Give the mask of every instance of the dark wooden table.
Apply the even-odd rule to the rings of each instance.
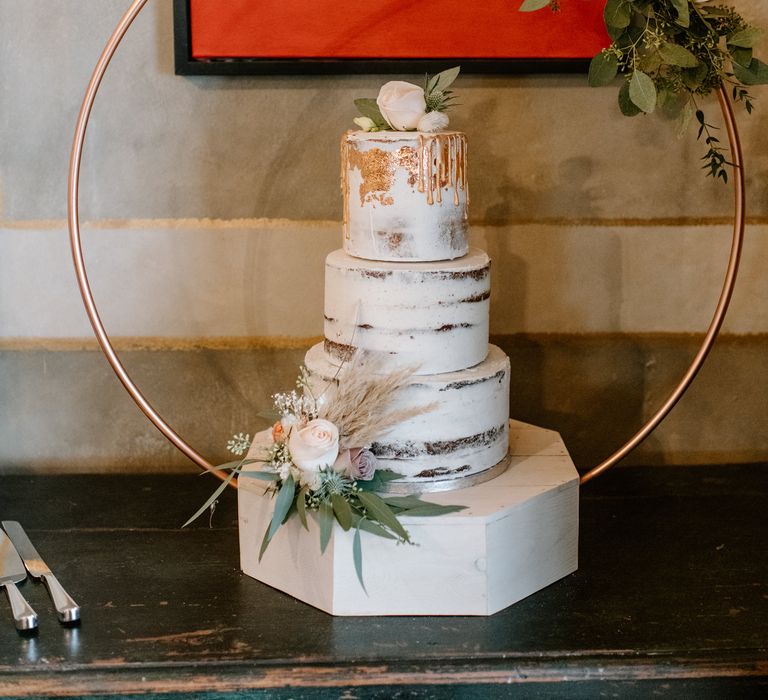
[[[0,518],[20,520],[63,584],[83,607],[82,625],[68,630],[58,624],[43,586],[27,581],[21,589],[40,616],[39,634],[26,638],[16,633],[6,601],[0,601],[0,696],[194,693],[196,697],[318,698],[323,697],[380,698],[596,697],[618,693],[622,697],[768,697],[768,465],[718,467],[618,469],[582,488],[580,571],[490,618],[435,617],[333,618],[243,575],[238,568],[235,492],[225,494],[209,528],[207,521],[181,531],[179,526],[204,500],[215,484],[211,476],[0,476]]]

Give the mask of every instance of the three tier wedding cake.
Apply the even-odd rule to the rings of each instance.
[[[509,420],[510,362],[502,350],[489,344],[490,260],[484,251],[468,246],[467,140],[463,133],[449,130],[444,110],[452,98],[449,87],[460,71],[456,67],[426,79],[424,88],[400,81],[386,82],[376,99],[354,100],[362,116],[354,120],[361,130],[347,132],[341,139],[341,181],[344,210],[343,247],[330,253],[325,260],[324,339],[308,351],[294,390],[273,395],[276,423],[253,437],[236,435],[228,447],[242,459],[228,467],[239,476],[239,522],[242,571],[334,615],[492,614],[577,568],[578,476],[557,433]]]
[[[427,406],[431,409],[397,424],[369,446],[380,467],[404,475],[399,483],[422,486],[417,490],[458,487],[479,481],[479,473],[496,474],[492,468],[503,460],[508,448],[509,360],[499,348],[488,344],[490,281],[490,261],[485,252],[467,245],[467,144],[465,134],[453,131],[430,133],[389,131],[374,132],[350,131],[341,140],[341,178],[344,209],[343,249],[332,252],[325,261],[325,340],[308,351],[305,362],[317,394],[324,394],[356,350],[386,357],[385,367],[411,367],[414,373],[397,397],[396,407]]]

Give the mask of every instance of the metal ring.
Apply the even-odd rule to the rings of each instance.
[[[107,42],[94,69],[79,111],[70,157],[68,185],[68,223],[72,256],[78,284],[85,309],[101,349],[118,378],[131,397],[145,415],[172,444],[202,469],[211,471],[223,480],[226,476],[219,471],[175,432],[151,404],[131,378],[120,359],[101,320],[88,280],[81,241],[79,215],[79,183],[82,153],[89,119],[98,89],[110,62],[127,30],[149,0],[133,0]],[[697,374],[713,345],[721,327],[734,289],[743,241],[745,218],[744,178],[741,147],[735,120],[725,87],[720,85],[719,100],[725,121],[733,159],[735,198],[735,217],[733,239],[725,280],[715,312],[703,342],[692,363],[679,383],[661,407],[630,440],[604,461],[583,475],[580,480],[583,484],[613,466],[642,442],[658,425],[680,399]],[[236,479],[231,484],[236,487]]]
[[[579,483],[584,484],[616,464],[640,444],[659,424],[673,408],[693,381],[708,355],[720,330],[731,299],[738,271],[744,235],[745,221],[745,187],[742,149],[735,119],[725,86],[721,84],[718,97],[726,127],[732,156],[735,206],[733,235],[728,264],[722,289],[714,315],[702,343],[691,364],[680,381],[662,405],[632,438],[609,457],[581,477]]]
[[[70,159],[68,185],[68,222],[71,250],[78,284],[85,309],[99,344],[110,365],[125,388],[141,410],[169,441],[203,470],[214,470],[213,466],[174,431],[150,403],[133,381],[117,355],[98,312],[88,279],[82,247],[79,218],[79,183],[82,155],[88,122],[98,89],[109,64],[120,42],[136,17],[148,0],[134,0],[114,30],[103,50],[90,79],[77,119]],[[220,471],[213,472],[221,478],[226,478]]]

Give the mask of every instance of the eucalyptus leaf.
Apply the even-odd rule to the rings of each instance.
[[[676,119],[685,105],[690,103],[690,96],[686,93],[680,93],[668,88],[663,88],[658,90],[657,99],[657,107],[667,119]]]
[[[208,509],[216,500],[230,483],[239,470],[237,466],[230,473],[221,483],[213,493],[206,501],[181,527],[185,527],[194,521]]]
[[[278,491],[275,501],[275,507],[269,529],[269,539],[271,540],[283,522],[293,503],[295,494],[295,483],[292,475],[290,475],[282,484]]]
[[[685,105],[679,114],[675,126],[675,131],[677,138],[682,138],[688,130],[694,114],[695,110],[691,101],[689,100]]]
[[[744,67],[734,63],[732,66],[735,77],[742,83],[746,85],[753,85],[768,84],[768,65],[758,59],[753,58],[748,67]]]
[[[699,62],[695,55],[682,46],[668,42],[667,41],[660,46],[658,52],[664,63],[671,65],[687,68],[691,68],[697,66]]]
[[[670,0],[677,12],[677,18],[676,23],[681,26],[686,28],[690,26],[689,0]]]
[[[748,27],[735,33],[727,38],[727,45],[744,48],[752,48],[759,44],[763,37],[764,33],[761,29],[754,27]]]
[[[519,11],[524,12],[530,12],[538,10],[550,5],[551,0],[525,0],[519,8]]]
[[[358,514],[353,512],[353,526],[357,527],[370,533],[383,538],[397,541],[398,537],[394,535],[379,524]]]
[[[216,471],[222,471],[231,469],[236,468],[243,463],[243,459],[236,460],[220,464],[210,469],[206,469],[205,471],[201,472],[201,474],[209,473],[213,473]]]
[[[249,471],[243,471],[239,473],[239,478],[252,478],[260,480],[275,482],[280,476],[276,473],[266,472],[255,470],[251,470]]]
[[[725,7],[711,6],[705,8],[706,18],[727,18],[729,15],[729,9]],[[694,5],[694,8],[699,15],[703,17],[703,14],[698,6]]]
[[[306,496],[308,492],[308,486],[305,485],[300,491],[296,499],[296,509],[301,523],[305,530],[309,530],[306,512]]]
[[[656,73],[663,63],[663,60],[658,51],[645,54],[640,60],[636,68],[648,74]]]
[[[330,540],[334,522],[334,518],[332,506],[326,502],[322,502],[319,507],[318,514],[320,534],[320,540],[321,554],[323,554]]]
[[[400,515],[404,516],[425,517],[431,517],[458,512],[465,509],[467,506],[453,505],[444,505],[426,502],[423,502],[422,505],[402,511]]]
[[[403,509],[418,507],[424,503],[419,496],[415,495],[398,496],[394,495],[383,494],[381,497],[384,502],[388,505]]]
[[[728,47],[732,62],[743,67],[748,67],[752,61],[753,55],[753,50],[749,48],[732,47]]]
[[[354,100],[354,103],[361,115],[370,118],[378,128],[389,128],[389,126],[382,114],[375,99],[371,98],[359,98]]]
[[[258,557],[258,561],[260,562],[271,540],[269,533],[270,527],[268,526],[264,534],[260,548]]]
[[[357,494],[361,503],[365,508],[369,517],[379,522],[390,529],[404,540],[409,541],[409,535],[383,500],[378,495],[368,492],[360,492]]]
[[[337,521],[344,531],[348,531],[352,526],[352,512],[349,504],[345,498],[338,494],[331,494],[331,504]]]
[[[372,479],[367,481],[357,481],[358,488],[362,491],[378,491],[382,489],[387,482],[402,478],[403,475],[390,470],[376,470]]]
[[[631,47],[629,46],[635,45],[643,39],[645,32],[645,28],[638,26],[631,25],[626,28],[626,36],[628,37],[630,44],[624,48],[627,49]]]
[[[655,110],[656,104],[656,89],[652,79],[646,74],[636,69],[633,73],[629,83],[629,96],[632,102],[645,113],[651,113]]]
[[[604,20],[607,27],[624,28],[630,24],[631,14],[631,4],[625,0],[607,0],[604,10]]]
[[[655,11],[651,0],[630,0],[633,5],[633,11],[637,13],[643,17],[650,17],[654,15]]]
[[[259,462],[263,462],[265,460],[249,459],[240,459],[218,465],[214,467],[201,472],[201,474],[212,473],[219,471],[223,471],[231,469],[235,469],[248,464]]]
[[[458,77],[460,70],[460,65],[441,72],[434,76],[434,85],[430,91],[431,92],[445,92],[456,79]]]
[[[610,84],[616,76],[618,71],[618,59],[615,53],[606,51],[602,51],[593,58],[590,63],[588,78],[589,85],[593,87],[604,86]]]
[[[687,69],[683,69],[681,72],[681,77],[685,86],[692,92],[694,92],[700,88],[708,73],[708,69],[706,65],[702,63],[695,68]]]
[[[629,95],[629,83],[625,81],[619,91],[618,96],[618,101],[619,107],[623,115],[630,117],[643,113],[632,101]]]
[[[362,566],[362,550],[360,532],[359,526],[355,531],[353,539],[353,561],[357,577],[361,586],[366,594],[367,596],[367,591],[364,584]]]
[[[629,36],[627,32],[625,27],[613,27],[608,25],[604,25],[606,30],[611,39],[615,44],[620,45],[623,43],[629,43]]]

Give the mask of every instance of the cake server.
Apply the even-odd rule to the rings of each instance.
[[[38,624],[38,619],[36,614],[18,590],[15,584],[26,579],[26,572],[22,560],[9,539],[4,532],[0,529],[0,587],[5,587],[9,599],[16,628],[23,631],[35,629]]]
[[[57,613],[59,621],[63,623],[75,622],[80,619],[80,608],[64,589],[42,559],[19,523],[15,521],[3,521],[2,526],[23,560],[23,564],[32,577],[38,579],[42,578],[47,587]]]

